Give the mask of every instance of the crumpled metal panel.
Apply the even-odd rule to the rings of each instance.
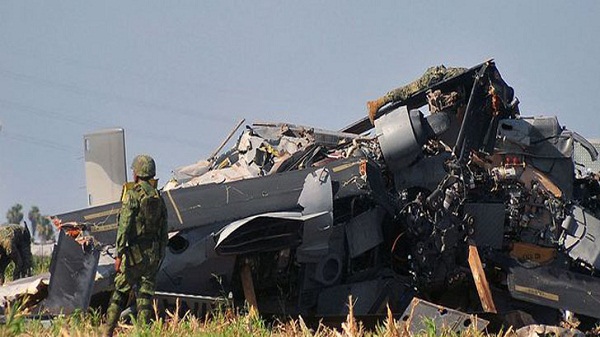
[[[36,303],[46,296],[50,274],[48,273],[44,273],[37,275],[19,279],[6,283],[2,286],[0,286],[0,312],[4,312],[3,310],[14,301],[20,299],[27,297],[27,301]]]
[[[501,249],[504,237],[504,228],[505,206],[503,203],[466,203],[464,207],[465,212],[472,216],[474,220],[474,232],[472,237],[478,247],[490,247],[494,249]]]
[[[568,271],[559,262],[550,265],[533,268],[515,264],[510,267],[507,282],[508,289],[512,297],[524,301],[562,310],[568,310],[580,314],[596,318],[600,317],[600,278]]]
[[[297,253],[296,257],[298,262],[302,263],[306,263],[310,262],[314,263],[318,262],[329,254],[330,250],[330,238],[333,232],[333,217],[332,212],[323,211],[314,215],[304,221],[302,240],[302,244],[297,249]]]
[[[421,146],[425,140],[422,134],[423,131],[420,122],[420,112],[417,110],[408,111],[406,107],[404,106],[381,117],[375,120],[376,133],[379,137],[379,142],[387,164],[393,171],[398,171],[411,164],[416,157],[421,153]]]
[[[256,123],[252,125],[253,133],[267,140],[272,141],[282,139],[287,135],[295,138],[297,143],[308,138],[315,143],[327,146],[336,146],[341,142],[356,138],[356,134],[340,132],[316,128],[309,126],[296,125],[284,123],[266,123],[260,124]]]
[[[430,157],[426,157],[418,161],[414,164],[399,171],[394,173],[394,180],[396,188],[400,190],[416,186],[420,187],[424,187],[432,191],[438,187],[439,182],[443,180],[447,173],[444,169],[444,163],[448,161],[451,157],[450,153],[445,153],[437,156]]]
[[[317,217],[323,214],[313,214],[304,216],[299,212],[274,212],[261,214],[238,220],[226,226],[216,234],[217,238],[217,243],[214,249],[220,254],[241,254],[264,251],[273,251],[288,247],[296,247],[302,242],[301,231],[302,224],[309,219]]]
[[[344,316],[348,314],[348,300],[350,295],[352,295],[353,307],[353,313],[358,316],[383,314],[388,304],[392,311],[399,312],[407,306],[414,295],[414,290],[401,280],[397,278],[385,278],[352,283],[348,283],[334,286],[323,289],[318,295],[318,303],[317,311],[319,315],[330,316]]]
[[[156,277],[156,291],[184,293],[188,294],[217,296],[222,295],[223,287],[231,282],[235,261],[235,256],[220,256],[215,251],[215,242],[208,229],[198,228],[180,232],[172,238],[161,266]],[[174,245],[175,241],[180,241],[178,246]]]
[[[72,238],[61,231],[59,235],[58,244],[53,252],[52,263],[50,269],[50,275],[51,273],[48,296],[43,303],[43,307],[48,309],[52,313],[56,314],[60,313],[67,314],[71,313],[76,309],[86,310],[89,304],[94,284],[100,253],[93,245],[86,246],[86,249]]]
[[[459,333],[473,327],[479,331],[485,329],[489,322],[476,316],[434,304],[418,298],[413,298],[410,304],[400,318],[407,326],[409,333],[414,336],[424,331],[428,331],[426,321],[431,320],[435,325],[437,334],[446,329]]]
[[[572,208],[572,214],[566,217],[562,224],[562,228],[565,230],[563,234],[562,241],[563,245],[566,250],[568,255],[574,259],[583,261],[593,266],[597,269],[600,269],[600,246],[597,241],[600,237],[600,220],[596,218],[577,205]]]
[[[532,127],[531,123],[529,123],[523,118],[518,119],[504,119],[499,122],[498,131],[497,135],[501,144],[505,147],[511,144],[518,144],[522,147],[523,146],[529,146],[531,143],[531,135],[530,135]],[[502,143],[506,142],[506,144]]]
[[[319,259],[325,257],[329,252],[329,239],[332,233],[333,219],[333,193],[330,173],[328,169],[320,169],[308,174],[298,201],[303,209],[302,213],[306,215],[313,214],[319,215],[306,220],[303,227],[302,243],[297,250],[297,258],[299,262],[318,262]]]
[[[376,207],[362,213],[351,219],[349,223],[346,226],[346,234],[350,258],[354,258],[383,242],[383,234],[381,224],[384,214],[384,209]]]
[[[323,168],[307,174],[303,186],[301,193],[298,200],[298,204],[303,208],[302,213],[305,214],[318,213],[324,211],[333,211],[333,194],[331,182],[331,176],[328,169]]]
[[[318,258],[328,253],[328,244],[333,217],[333,198],[330,175],[328,169],[321,169],[307,174],[298,202],[303,212],[272,212],[255,215],[235,221],[221,229],[216,235],[218,237],[215,249],[219,254],[236,254],[263,251],[271,251],[287,247],[298,247],[298,256],[300,260],[304,255]],[[302,227],[303,234],[299,233]]]
[[[173,231],[199,227],[205,227],[229,222],[257,214],[281,211],[293,211],[298,209],[298,199],[302,190],[307,174],[317,170],[309,167],[309,169],[279,173],[257,178],[243,180],[220,184],[211,184],[171,190],[162,193],[167,206],[169,231]],[[90,234],[98,241],[105,244],[113,244],[116,238],[117,216],[120,210],[121,202],[88,208],[57,215],[63,223],[72,222],[93,224],[89,229]],[[358,158],[349,158],[326,165],[331,173],[334,199],[338,199],[371,193],[370,182],[361,180],[361,163],[366,159]],[[376,171],[368,168],[372,165],[368,165],[367,172]],[[375,179],[375,175],[369,179]],[[377,199],[379,195],[373,195]]]

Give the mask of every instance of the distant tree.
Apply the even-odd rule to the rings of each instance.
[[[31,209],[28,214],[28,218],[30,222],[30,227],[32,240],[36,237],[36,231],[37,227],[41,222],[42,217],[39,208],[36,206],[32,206]]]
[[[22,206],[21,204],[17,203],[10,208],[7,213],[6,216],[9,224],[20,224],[23,219]]]
[[[46,241],[53,240],[54,238],[54,233],[53,226],[51,222],[47,216],[40,216],[39,222],[37,223],[37,227],[36,229],[39,236],[41,240]]]
[[[28,214],[28,217],[31,223],[31,232],[32,238],[35,238],[37,234],[41,240],[46,241],[54,238],[54,234],[53,227],[48,217],[41,214],[39,207],[33,205]]]

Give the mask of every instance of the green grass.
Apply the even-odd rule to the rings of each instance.
[[[263,336],[342,337],[369,337],[373,336],[392,337],[409,337],[408,330],[404,323],[393,319],[390,312],[386,321],[372,330],[368,330],[350,314],[340,327],[327,327],[321,324],[315,329],[311,329],[306,325],[301,317],[283,322],[268,323],[251,310],[240,311],[229,308],[224,308],[202,318],[196,317],[187,313],[182,316],[177,312],[167,312],[164,318],[156,316],[154,321],[149,324],[141,324],[133,319],[131,324],[121,323],[115,332],[115,336],[158,337],[199,336],[233,336],[238,337]],[[104,317],[98,311],[78,312],[68,316],[58,316],[50,322],[44,322],[35,319],[31,320],[25,320],[26,311],[22,310],[17,302],[12,308],[7,308],[6,323],[0,326],[0,336],[4,337],[21,336],[59,336],[63,337],[76,336],[101,336],[104,330],[103,321]],[[431,320],[427,325],[427,328],[415,336],[472,337],[496,336],[503,337],[511,336],[510,332],[493,335],[487,335],[474,330],[468,330],[462,333],[447,330],[437,331]]]
[[[177,309],[173,312],[167,312],[164,318],[156,316],[154,321],[147,325],[136,322],[134,318],[131,324],[121,323],[115,332],[115,336],[157,337],[204,336],[233,336],[237,337],[266,336],[343,337],[409,337],[408,330],[404,323],[393,319],[390,311],[386,321],[370,330],[364,328],[361,322],[357,321],[352,314],[352,306],[350,306],[350,313],[340,327],[328,327],[320,324],[316,329],[308,328],[301,317],[283,322],[268,323],[251,310],[235,310],[231,308],[223,308],[201,318],[196,317],[187,313],[181,316]],[[5,315],[6,319],[5,324],[0,325],[0,337],[25,336],[56,336],[67,337],[102,336],[104,329],[103,325],[105,317],[97,310],[57,316],[50,321],[42,321],[38,319],[26,319],[28,313],[18,302],[6,309]],[[473,329],[460,334],[450,330],[438,331],[432,321],[426,321],[426,329],[416,336],[421,337],[431,337],[435,336],[458,337],[510,336],[510,333],[491,335],[481,333]],[[49,256],[34,256],[33,267],[33,275],[48,271],[51,260]],[[5,272],[7,282],[12,279],[12,262]]]
[[[328,327],[321,325],[315,329],[308,328],[301,318],[269,324],[257,316],[249,314],[235,314],[230,311],[225,311],[203,319],[188,315],[182,318],[167,317],[166,319],[160,318],[147,325],[137,323],[134,319],[132,324],[120,324],[115,332],[115,336],[164,337],[195,336],[234,336],[238,337],[265,336],[272,336],[335,337],[339,336],[358,337],[384,336],[388,337],[409,337],[408,333],[404,326],[397,321],[392,324],[388,322],[376,327],[371,331],[362,328],[352,329],[347,321],[340,327]],[[68,316],[60,316],[56,318],[49,324],[45,324],[38,320],[24,320],[19,315],[13,316],[12,320],[4,325],[0,326],[0,336],[10,337],[23,335],[30,336],[101,336],[104,328],[101,322],[101,315],[95,312],[85,314],[79,313]],[[474,337],[493,336],[470,330],[463,333],[458,333],[451,331],[438,331],[429,328],[416,336]],[[509,336],[509,334],[501,334],[497,336]]]
[[[32,275],[37,275],[43,273],[48,272],[51,260],[51,256],[33,256],[33,260],[32,265],[33,268]],[[5,282],[9,282],[13,280],[14,263],[10,262],[5,271]]]
[[[36,275],[50,271],[49,270],[49,269],[51,261],[51,256],[33,256],[33,271],[32,275]]]

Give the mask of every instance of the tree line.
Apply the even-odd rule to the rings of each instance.
[[[27,216],[29,220],[29,225],[28,227],[31,233],[32,241],[37,235],[42,241],[46,241],[54,239],[54,230],[49,217],[42,214],[37,206],[32,206]],[[17,203],[8,210],[6,214],[6,218],[9,224],[19,224],[24,220],[23,207],[21,204]]]

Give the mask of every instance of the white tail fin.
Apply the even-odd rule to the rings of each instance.
[[[88,206],[95,206],[114,202],[120,199],[123,185],[127,179],[124,130],[120,128],[102,130],[84,135],[84,154],[85,162],[86,184],[88,199]]]

